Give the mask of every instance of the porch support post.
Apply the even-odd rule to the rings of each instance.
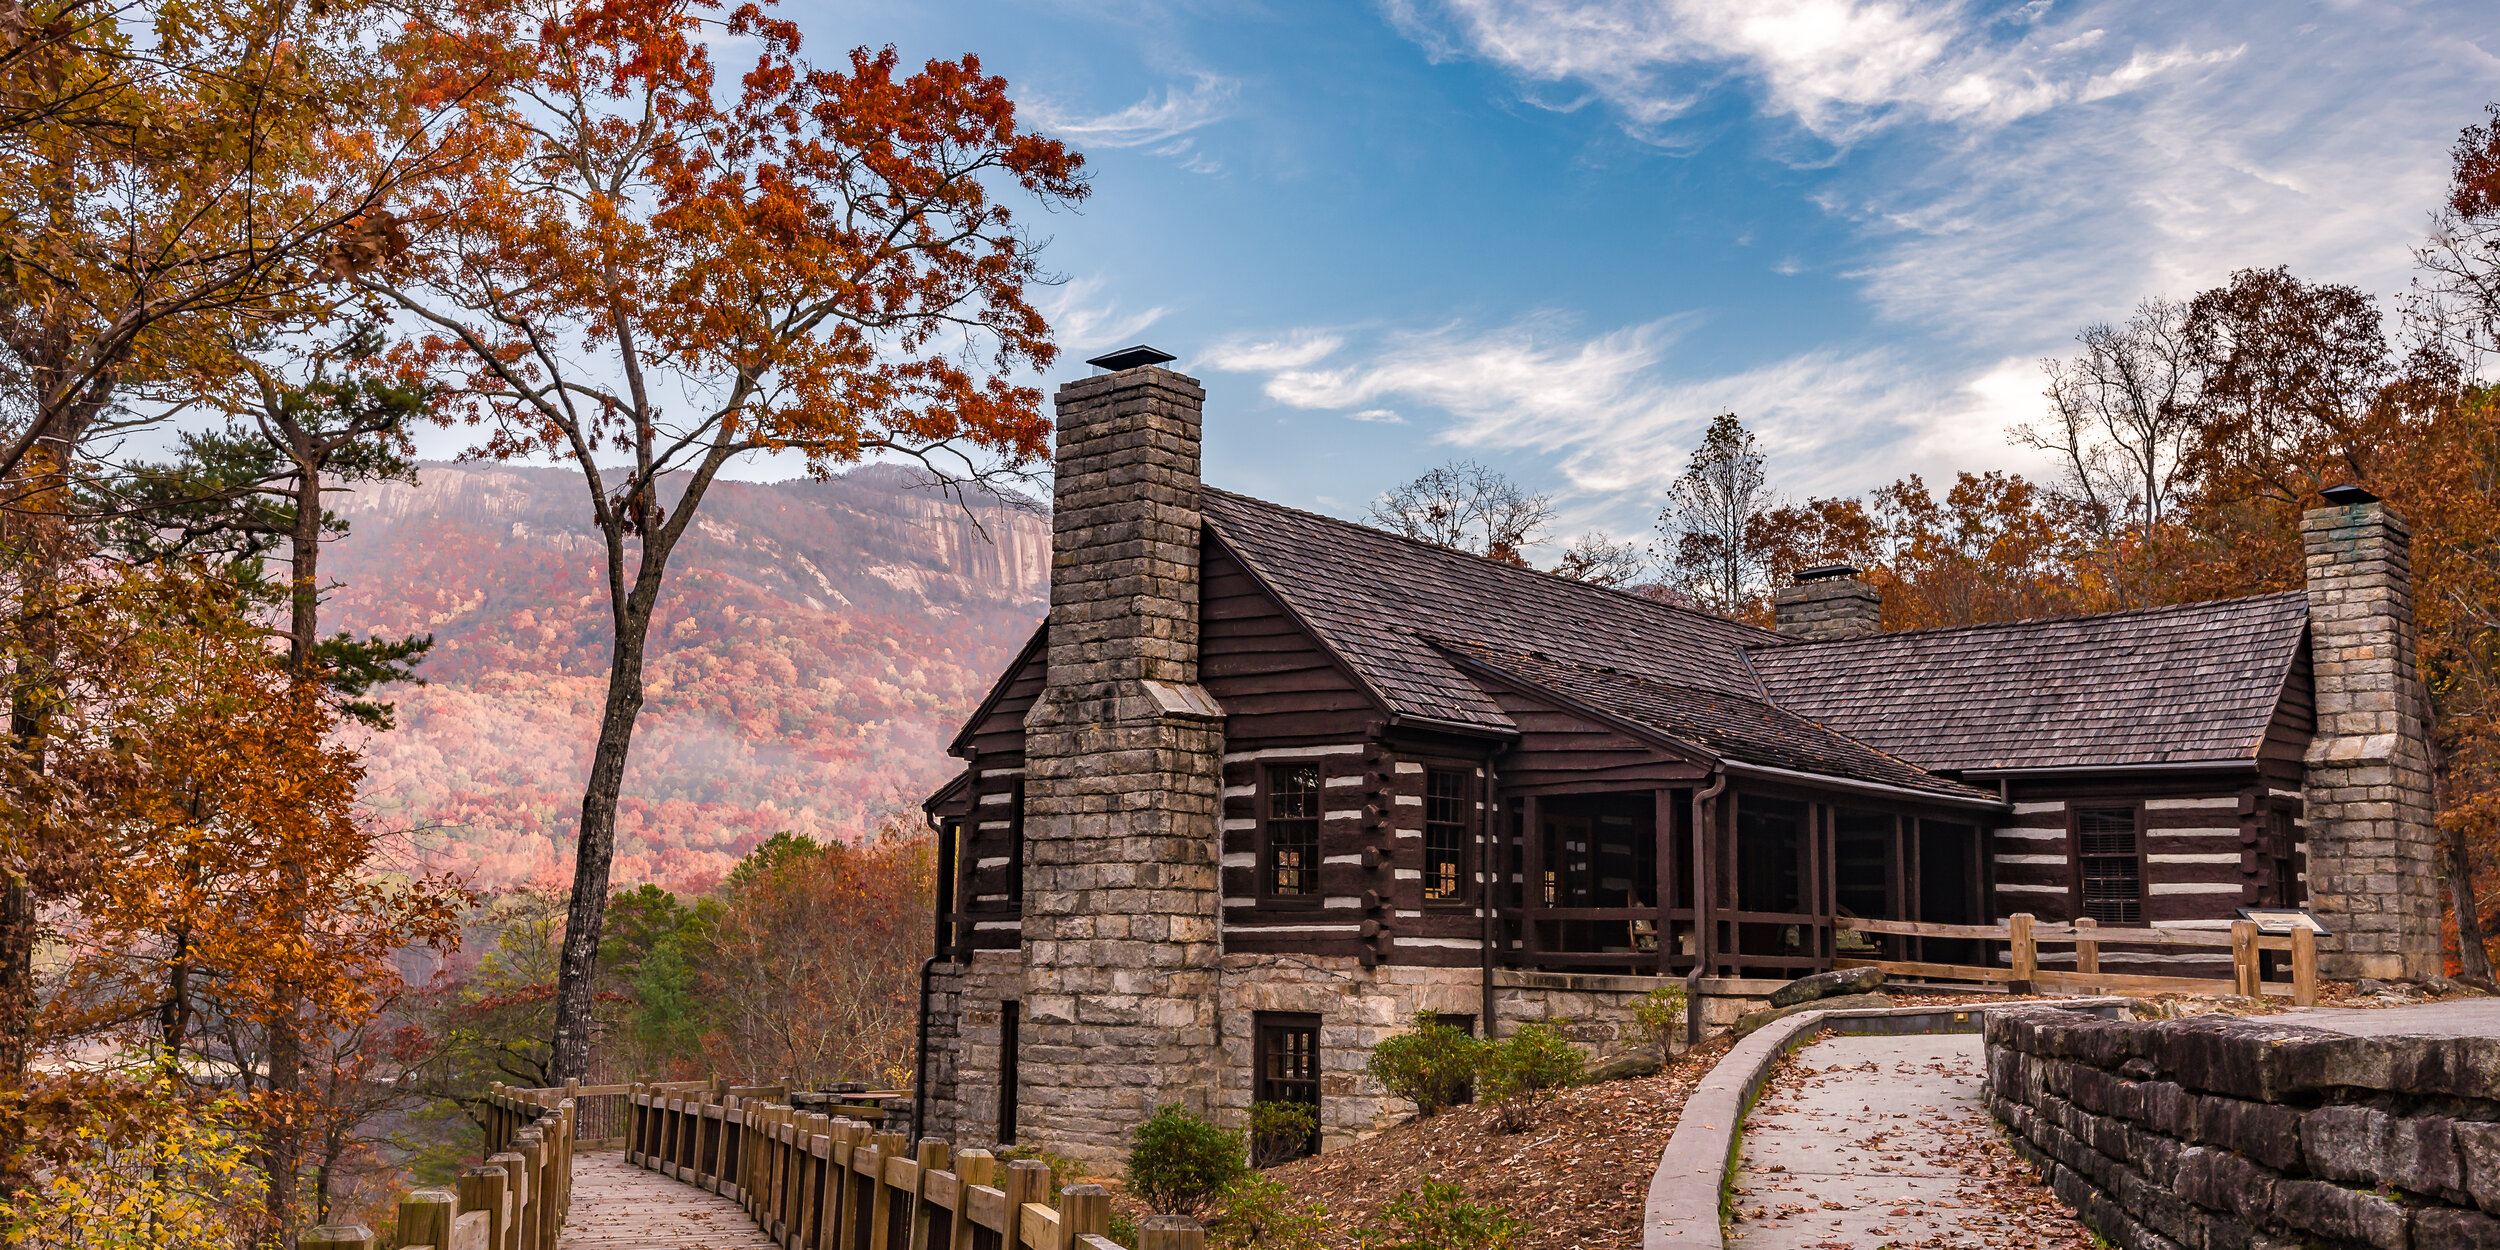
[[[1522,861],[1516,868],[1522,885],[1521,916],[1523,961],[1532,967],[1539,964],[1538,956],[1544,953],[1540,917],[1545,905],[1542,874],[1545,861],[1539,797],[1531,794],[1522,798]]]
[[[1661,977],[1671,975],[1674,955],[1674,939],[1671,917],[1675,878],[1674,831],[1675,826],[1674,791],[1662,787],[1654,791],[1653,839],[1655,848],[1657,918],[1655,922],[1658,960],[1657,971]]]

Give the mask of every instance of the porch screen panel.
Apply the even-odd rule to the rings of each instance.
[[[1319,767],[1310,763],[1271,767],[1267,772],[1267,810],[1265,814],[1266,888],[1269,894],[1291,896],[1314,895],[1318,890],[1319,836],[1321,820],[1321,784]]]
[[[1471,772],[1453,768],[1428,768],[1425,802],[1423,895],[1427,901],[1456,902],[1466,898],[1466,857],[1473,822]]]
[[[2143,921],[2142,887],[2136,814],[2132,808],[2079,809],[2076,814],[2083,914],[2103,924],[2137,924]]]

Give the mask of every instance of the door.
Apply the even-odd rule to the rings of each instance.
[[[1976,904],[1979,885],[1976,826],[1952,822],[1921,819],[1919,823],[1919,923],[1964,925],[1979,923]],[[1923,961],[1976,966],[1983,961],[1983,946],[1977,939],[1921,939]]]

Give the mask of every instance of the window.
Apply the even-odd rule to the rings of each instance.
[[[1254,1018],[1258,1041],[1258,1062],[1254,1097],[1259,1101],[1300,1103],[1313,1109],[1314,1131],[1305,1152],[1317,1154],[1318,1138],[1316,1126],[1320,1104],[1319,1016],[1308,1014],[1259,1013]]]
[[[1321,777],[1317,764],[1296,764],[1270,767],[1266,772],[1265,855],[1263,882],[1267,894],[1279,896],[1314,896],[1318,895],[1319,834],[1321,819]]]
[[[1469,770],[1454,768],[1427,769],[1425,801],[1423,895],[1427,902],[1460,902],[1468,896],[1466,877],[1467,853],[1473,827],[1473,776]]]
[[[2131,808],[2086,808],[2075,812],[2082,914],[2104,924],[2139,924],[2143,919],[2141,876],[2135,811]]]
[[[1470,1035],[1475,1034],[1476,1016],[1471,1013],[1436,1013],[1436,1023],[1441,1026],[1452,1028]]]
[[[1015,1144],[1016,1126],[1020,1017],[1020,1002],[1006,1001],[1000,1005],[999,1064],[1000,1077],[996,1143],[1003,1146]]]

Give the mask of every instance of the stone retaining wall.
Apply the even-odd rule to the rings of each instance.
[[[1991,1110],[2011,1129],[2017,1147],[2050,1170],[2052,1187],[2102,1236],[2129,1250],[2257,1248],[2357,1245],[2399,1250],[2500,1245],[2500,1039],[2351,1036],[2256,1019],[2219,1017],[2153,1022],[2093,1020],[2041,1009],[1991,1012],[1985,1025]]]

